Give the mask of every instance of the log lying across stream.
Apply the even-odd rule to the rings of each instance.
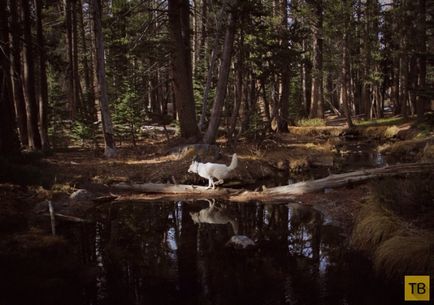
[[[116,190],[139,192],[142,194],[124,195],[120,196],[116,201],[135,200],[182,199],[219,198],[231,201],[240,202],[244,202],[252,200],[267,201],[280,201],[292,199],[295,196],[324,190],[326,188],[335,188],[364,181],[375,178],[380,177],[410,174],[428,172],[434,172],[434,163],[409,163],[405,164],[399,164],[371,169],[366,169],[340,174],[336,174],[320,179],[300,182],[284,186],[268,188],[261,191],[253,191],[234,189],[221,187],[214,190],[202,186],[173,184],[156,184],[152,183],[134,184],[121,183],[112,185]]]

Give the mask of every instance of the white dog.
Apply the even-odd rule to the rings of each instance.
[[[208,190],[211,188],[215,189],[215,185],[219,185],[224,183],[224,179],[229,175],[230,171],[234,170],[238,164],[237,154],[233,154],[231,163],[228,167],[224,164],[210,163],[202,163],[197,161],[193,161],[188,170],[189,173],[196,173],[200,176],[209,180]],[[218,179],[218,181],[214,182],[214,178]]]

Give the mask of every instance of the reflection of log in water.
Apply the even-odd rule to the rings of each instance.
[[[142,192],[146,194],[142,195],[119,196],[118,201],[134,200],[151,200],[175,198],[184,198],[188,199],[195,198],[220,198],[238,202],[244,202],[253,200],[276,201],[288,200],[291,196],[320,191],[326,188],[335,188],[344,186],[349,184],[358,183],[379,177],[402,175],[434,171],[434,163],[409,163],[407,164],[400,164],[378,168],[362,170],[341,174],[331,175],[325,178],[309,181],[300,182],[284,186],[269,188],[262,191],[250,191],[225,188],[210,190],[203,186],[185,185],[156,184],[152,183],[138,184],[133,184],[119,183],[112,186],[118,190]],[[157,194],[158,195],[145,195],[147,194]]]

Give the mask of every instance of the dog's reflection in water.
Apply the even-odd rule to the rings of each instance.
[[[209,207],[203,209],[198,212],[190,212],[190,216],[195,224],[199,224],[203,223],[210,224],[230,224],[232,228],[234,234],[226,245],[231,246],[238,248],[246,248],[250,246],[255,246],[254,242],[248,237],[244,235],[239,235],[239,224],[235,216],[230,213],[224,206],[217,206],[214,198],[213,200],[205,200],[209,202]]]

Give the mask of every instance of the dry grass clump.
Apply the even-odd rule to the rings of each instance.
[[[337,137],[339,136],[343,133],[345,129],[344,127],[322,126],[318,127],[314,126],[309,126],[311,127],[289,127],[289,133],[296,136],[301,136],[320,137],[320,138]]]
[[[353,248],[364,252],[371,256],[376,272],[388,278],[397,278],[406,274],[425,274],[434,272],[434,228],[432,222],[434,216],[432,174],[404,178],[392,178],[376,181],[371,188],[371,196],[368,202],[360,211],[353,229],[351,243]]]
[[[377,126],[363,127],[359,127],[358,129],[363,136],[368,137],[381,138],[386,139],[390,139],[396,136],[397,136],[401,129],[397,126],[393,125],[394,126]]]
[[[412,232],[410,231],[400,235],[394,236],[387,240],[378,247],[374,254],[374,268],[376,272],[390,278],[396,278],[403,275],[414,274],[432,274],[434,271],[434,255],[433,251],[434,243],[434,236],[431,232],[417,231]]]
[[[410,159],[420,159],[425,156],[432,161],[433,157],[432,148],[431,149],[431,155],[429,146],[432,146],[431,142],[433,142],[434,140],[433,138],[426,138],[424,139],[418,139],[406,140],[380,146],[379,151],[384,154],[390,155],[395,159],[404,161]],[[431,156],[431,160],[429,157]]]
[[[396,232],[400,230],[400,226],[399,219],[391,213],[374,203],[370,202],[360,210],[352,235],[352,244],[354,248],[371,253],[375,251],[380,244],[393,236]]]

